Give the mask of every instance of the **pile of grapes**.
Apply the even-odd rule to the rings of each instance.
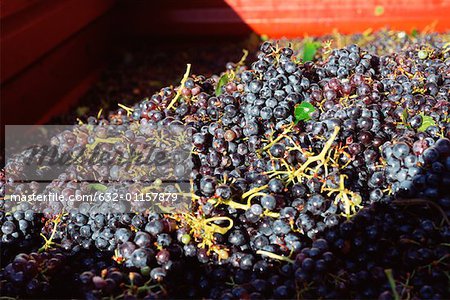
[[[66,209],[62,214],[47,209],[43,214],[34,213],[26,203],[10,209],[5,190],[24,166],[20,154],[7,162],[1,174],[1,262],[0,283],[3,296],[26,298],[146,299],[165,298],[276,299],[309,298],[447,299],[450,295],[450,122],[449,112],[450,82],[450,38],[448,34],[412,34],[384,31],[378,33],[349,36],[337,47],[327,38],[303,41],[264,41],[253,63],[246,63],[247,51],[239,62],[227,64],[225,73],[208,77],[192,74],[189,64],[180,85],[167,87],[132,106],[123,106],[104,117],[88,117],[84,122],[91,125],[122,126],[123,139],[107,140],[103,131],[65,133],[53,141],[63,153],[105,142],[105,149],[137,146],[142,140],[140,134],[153,126],[181,124],[192,131],[192,168],[189,172],[192,204],[189,211],[166,213],[116,213],[83,207]],[[74,182],[78,176],[72,170],[64,173],[47,189],[69,195],[83,193]],[[98,178],[127,171],[113,166],[89,169]],[[37,189],[33,183],[17,185],[15,193]],[[135,192],[146,188],[130,182],[128,192]],[[186,171],[181,166],[173,172]]]
[[[250,58],[256,51],[260,42],[259,36],[251,35],[247,37],[237,38],[232,41],[212,40],[205,41],[200,38],[193,41],[169,41],[154,43],[141,42],[134,46],[121,46],[119,50],[113,51],[111,60],[99,79],[77,103],[67,113],[55,116],[50,120],[49,124],[72,124],[78,118],[84,119],[90,115],[97,115],[100,107],[105,116],[109,110],[117,108],[117,104],[131,105],[135,103],[137,99],[142,99],[149,96],[158,91],[163,87],[177,82],[186,67],[186,61],[191,62],[197,74],[211,75],[222,72],[228,61],[238,61],[242,55],[242,49],[248,49]]]

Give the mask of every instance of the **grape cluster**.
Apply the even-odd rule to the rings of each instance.
[[[392,187],[392,191],[402,197],[411,198],[415,197],[432,199],[436,200],[446,196],[442,193],[445,189],[445,186],[450,182],[445,170],[448,163],[444,158],[449,156],[450,144],[448,139],[440,139],[436,141],[432,139],[421,137],[410,145],[405,142],[397,142],[392,145],[386,144],[383,150],[387,165],[385,172],[379,174],[379,179],[388,182]],[[421,167],[417,167],[420,163]]]
[[[241,268],[227,269],[220,267],[205,272],[210,276],[199,277],[194,296],[217,298],[272,298],[283,299],[299,297],[308,299],[313,298],[341,299],[368,298],[394,299],[396,294],[401,298],[414,296],[427,299],[445,299],[449,296],[447,272],[449,260],[447,247],[441,242],[449,237],[448,225],[436,227],[436,222],[440,222],[432,208],[424,212],[423,208],[405,210],[403,204],[396,205],[377,204],[368,209],[364,209],[352,220],[326,231],[313,241],[305,242],[301,250],[291,262],[280,264],[274,264],[269,261],[258,261],[250,271]],[[216,273],[221,274],[220,280],[229,279],[229,286],[217,283]],[[207,285],[209,293],[202,292]]]
[[[38,215],[31,209],[27,208],[27,203],[23,203],[14,213],[10,214],[5,214],[4,212],[0,212],[2,239],[2,243],[8,243],[15,240],[30,240],[35,238],[39,235],[40,229],[40,220]]]
[[[41,214],[32,213],[26,205],[13,208],[3,196],[1,219],[2,245],[11,250],[22,239],[37,240],[40,232],[44,242],[27,252],[39,249],[39,254],[20,254],[3,268],[0,277],[7,295],[40,296],[55,285],[51,275],[61,273],[87,299],[120,296],[127,299],[176,297],[205,298],[414,298],[448,298],[448,246],[450,202],[446,187],[450,181],[450,130],[448,114],[450,86],[448,58],[450,51],[443,34],[411,39],[404,37],[387,52],[388,41],[352,44],[332,50],[325,44],[317,53],[314,61],[302,62],[295,44],[291,47],[272,42],[263,42],[254,62],[247,68],[244,58],[236,64],[228,64],[226,72],[212,77],[191,74],[189,65],[179,87],[167,87],[130,107],[122,104],[105,118],[90,117],[75,130],[62,133],[51,140],[61,154],[91,150],[98,145],[106,152],[125,151],[128,146],[142,153],[155,128],[187,127],[193,142],[188,144],[191,157],[184,157],[174,152],[178,165],[160,170],[177,178],[188,178],[190,183],[190,209],[159,213],[137,207],[53,204]],[[85,170],[69,169],[41,191],[34,183],[15,185],[14,193],[57,191],[67,196],[90,193],[97,189],[120,193],[137,193],[148,187],[150,166],[121,183],[128,171],[125,167],[96,164]],[[5,165],[7,178],[1,177],[1,194],[24,170],[25,156],[18,154]],[[90,176],[99,180],[97,185],[78,181]],[[65,264],[65,260],[79,260],[81,265]],[[178,192],[173,186],[166,186],[163,191]],[[46,271],[45,263],[57,266]],[[28,265],[37,266],[28,272]],[[360,41],[361,37],[348,37]]]
[[[52,277],[59,276],[63,273],[64,264],[66,257],[64,254],[60,253],[47,252],[43,253],[36,253],[34,252],[29,254],[22,253],[17,255],[12,262],[7,265],[1,273],[2,289],[6,295],[37,296],[42,296],[48,293],[51,288],[51,281]]]

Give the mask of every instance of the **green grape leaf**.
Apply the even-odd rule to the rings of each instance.
[[[92,183],[94,184],[89,184],[89,188],[92,189],[102,192],[105,192],[107,190],[107,186],[104,185],[99,183]]]
[[[307,42],[304,44],[303,55],[303,60],[304,62],[313,60],[315,55],[317,51],[320,46],[320,43],[311,41],[313,42]]]
[[[296,106],[294,111],[295,119],[295,124],[296,124],[300,121],[306,121],[310,119],[311,117],[311,115],[316,109],[311,103],[304,101],[297,105]]]
[[[402,113],[402,121],[404,124],[408,124],[407,123],[408,114],[407,109],[404,109]]]
[[[407,121],[408,119],[408,115],[409,117],[407,109],[404,109],[401,116],[402,121],[403,125],[404,125],[408,128],[411,129],[411,127],[408,123]]]
[[[421,132],[425,132],[426,131],[428,127],[432,126],[436,126],[436,123],[432,117],[423,115],[424,114],[420,114],[422,117],[422,124],[417,130]]]
[[[215,91],[216,96],[218,96],[222,94],[222,87],[228,83],[229,82],[229,78],[227,72],[220,77],[218,84]]]

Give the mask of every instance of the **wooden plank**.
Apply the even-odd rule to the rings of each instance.
[[[101,67],[109,61],[108,56],[111,35],[107,34],[111,27],[111,20],[106,16],[78,33],[69,40],[54,49],[20,74],[4,84],[1,89],[2,109],[2,124],[33,124],[44,121],[43,116],[50,118],[49,112],[56,106],[62,97],[86,80],[93,71]],[[61,110],[54,110],[55,113],[61,113]],[[71,101],[78,100],[73,97]],[[66,102],[66,107],[71,104]]]
[[[117,2],[114,0],[97,0],[83,1],[81,6],[79,0],[72,0],[52,1],[42,1],[41,3],[2,20],[1,42],[2,46],[1,65],[1,82],[4,82],[12,77],[37,60],[43,55],[54,48],[59,44],[97,18],[102,15]]]
[[[0,2],[0,18],[2,19],[9,16],[13,15],[19,12],[29,8],[38,3],[42,1],[43,0],[3,0],[1,1]]]
[[[67,113],[72,106],[76,104],[85,93],[96,83],[102,72],[103,68],[101,66],[92,71],[80,81],[76,83],[76,86],[69,91],[63,96],[59,98],[57,102],[52,106],[48,108],[44,115],[35,123],[37,124],[47,124],[52,118],[61,114]]]

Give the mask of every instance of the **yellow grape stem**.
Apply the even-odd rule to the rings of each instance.
[[[339,132],[340,128],[339,126],[336,126],[333,133],[330,138],[325,144],[321,152],[317,155],[309,157],[305,163],[298,169],[294,171],[293,178],[298,177],[300,177],[309,165],[317,161],[321,161],[324,162],[325,158],[325,157],[327,153],[331,147]]]
[[[257,254],[266,256],[271,258],[274,259],[281,261],[285,261],[289,263],[294,263],[294,260],[291,259],[287,257],[275,254],[271,252],[263,250],[259,250],[255,253]]]
[[[179,100],[177,99],[181,96],[182,90],[184,85],[187,80],[190,73],[191,68],[191,64],[187,64],[187,68],[185,73],[180,83],[180,86],[174,98],[167,107],[167,109],[168,109],[172,108],[174,104]]]

